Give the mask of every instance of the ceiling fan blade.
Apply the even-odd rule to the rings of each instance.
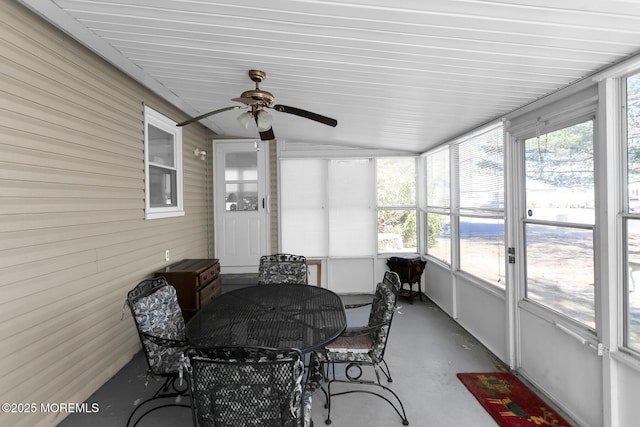
[[[267,141],[275,139],[275,135],[272,128],[267,129],[269,130],[259,132],[260,136],[260,139],[263,141]]]
[[[333,127],[337,126],[337,120],[315,113],[293,107],[278,104],[272,107],[277,111],[288,113],[319,122],[329,126]]]
[[[190,119],[181,123],[179,123],[175,126],[184,126],[200,120],[210,116],[216,114],[227,111],[236,109],[243,108],[242,106],[230,106],[232,107],[227,107],[206,113],[196,117]]]

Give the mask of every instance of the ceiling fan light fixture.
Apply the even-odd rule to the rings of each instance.
[[[238,116],[237,120],[244,128],[248,128],[249,124],[251,121],[253,117],[251,113],[252,112],[246,111]]]
[[[272,116],[265,111],[263,110],[259,110],[261,111],[258,111],[256,116],[257,122],[257,126],[259,131],[264,131],[269,130],[272,126]]]

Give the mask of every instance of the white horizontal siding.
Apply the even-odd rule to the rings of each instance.
[[[169,248],[172,260],[208,257],[210,213],[206,164],[193,155],[194,148],[207,149],[207,131],[197,124],[183,130],[185,217],[151,220],[144,220],[144,159],[143,108],[145,104],[180,122],[186,116],[17,4],[3,1],[0,5],[0,124],[0,343],[0,402],[82,402],[127,362],[140,347],[128,309],[122,319],[125,294],[141,280],[168,264],[163,253]],[[57,424],[62,417],[55,414],[0,415],[0,425],[28,426]]]

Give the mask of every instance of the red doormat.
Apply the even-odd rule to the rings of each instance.
[[[458,377],[462,382],[496,421],[502,427],[551,426],[556,427],[572,427],[560,415],[512,374],[507,372],[497,372],[493,373],[457,373]]]

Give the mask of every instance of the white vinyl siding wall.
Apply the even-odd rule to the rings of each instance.
[[[0,2],[0,100],[0,358],[0,402],[29,403],[81,402],[126,364],[139,349],[139,341],[129,312],[122,316],[126,292],[154,271],[183,258],[208,258],[208,238],[211,234],[206,163],[192,155],[195,148],[208,149],[206,128],[196,125],[185,127],[183,135],[185,217],[148,221],[144,219],[144,163],[143,108],[145,104],[179,122],[186,116],[15,2]],[[0,414],[0,425],[25,426],[57,424],[64,414]],[[171,261],[166,262],[163,254],[170,249]]]

